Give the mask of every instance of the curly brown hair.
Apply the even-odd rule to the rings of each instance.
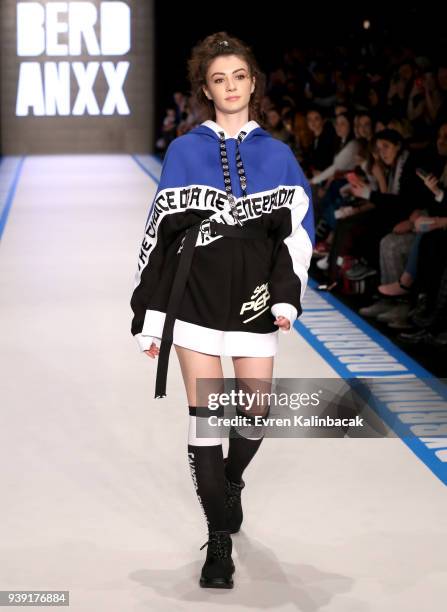
[[[194,105],[205,119],[216,120],[215,109],[213,101],[208,99],[204,93],[203,88],[206,84],[206,77],[209,66],[214,59],[221,55],[236,55],[244,60],[248,66],[250,77],[255,77],[255,88],[251,96],[249,104],[249,120],[256,120],[261,126],[265,126],[266,118],[261,108],[261,104],[265,88],[265,76],[259,67],[252,50],[249,46],[239,39],[222,31],[208,36],[193,47],[191,56],[187,63],[188,77],[191,88],[190,94]]]

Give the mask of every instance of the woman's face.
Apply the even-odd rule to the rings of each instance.
[[[203,86],[203,90],[206,96],[213,101],[216,110],[226,114],[238,113],[248,107],[251,95],[255,88],[255,78],[250,77],[248,65],[243,59],[235,55],[221,55],[214,59],[208,67],[206,79],[206,86]]]
[[[350,124],[346,117],[340,115],[336,117],[335,122],[335,130],[337,134],[341,139],[345,139],[349,135],[350,129]]]
[[[269,126],[273,128],[276,128],[281,120],[281,116],[279,114],[276,110],[271,110],[267,112],[267,117]]]
[[[388,166],[392,166],[397,158],[400,148],[400,146],[390,142],[391,141],[379,139],[377,142],[377,150],[382,161]]]
[[[307,114],[307,121],[309,129],[317,136],[322,132],[323,126],[323,120],[321,115],[317,112],[312,111]]]
[[[369,116],[364,115],[359,117],[358,118],[357,128],[359,136],[368,140],[370,140],[372,136],[372,122]]]

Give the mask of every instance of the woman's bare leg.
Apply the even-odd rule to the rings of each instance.
[[[254,378],[264,379],[266,380],[266,388],[270,388],[267,381],[270,381],[270,385],[273,373],[274,357],[255,357],[235,356],[232,357],[235,375],[236,378],[240,380]]]
[[[223,370],[220,356],[202,353],[176,345],[174,345],[177,353],[183,377],[184,383],[189,405],[193,406],[197,406],[196,384],[197,380],[202,378],[219,379],[223,379]]]
[[[229,480],[236,483],[240,483],[244,471],[256,453],[264,437],[264,427],[259,425],[237,426],[230,428],[228,457],[226,464],[226,475]],[[273,373],[273,357],[242,357],[233,357],[234,370],[239,389],[243,389],[247,393],[271,393],[271,381]],[[253,408],[248,412],[239,407],[239,413],[254,416],[267,416],[269,409],[269,401],[261,398],[261,402],[253,404]]]

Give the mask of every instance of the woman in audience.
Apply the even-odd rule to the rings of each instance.
[[[359,178],[350,184],[350,191],[358,200],[355,206],[350,206],[345,210],[341,209],[328,262],[331,279],[335,281],[337,277],[337,259],[339,255],[352,255],[363,258],[367,261],[356,265],[345,275],[352,280],[361,280],[376,273],[379,263],[379,243],[381,238],[393,230],[396,225],[409,217],[412,211],[414,197],[422,196],[420,182],[415,172],[415,161],[404,147],[401,135],[395,130],[386,129],[376,134],[376,142],[380,158],[386,168],[387,192],[383,193],[380,189],[374,188],[363,179]]]
[[[382,284],[377,288],[381,294],[387,296],[399,296],[407,294],[415,280],[417,264],[418,247],[422,233],[442,228],[444,221],[438,219],[447,216],[447,124],[442,124],[439,130],[436,144],[438,159],[442,164],[439,179],[432,173],[426,173],[418,168],[416,172],[426,186],[433,195],[433,201],[429,203],[426,216],[421,210],[416,210],[405,224],[401,226],[402,231],[400,235],[392,234],[388,235],[382,240],[380,248],[381,254],[381,272]],[[408,250],[397,244],[400,237],[403,244],[404,236],[408,236],[407,241],[410,246]],[[402,273],[403,266],[402,262],[407,259],[405,267]]]
[[[360,146],[358,140],[354,138],[354,134],[353,130],[351,117],[346,113],[339,113],[335,120],[335,130],[339,140],[338,144],[338,148],[330,165],[320,172],[312,177],[310,181],[311,185],[317,185],[323,183],[328,179],[334,179],[336,172],[345,172],[354,168],[356,164],[356,160]]]
[[[314,176],[323,170],[331,164],[337,147],[337,136],[331,122],[324,118],[321,111],[315,107],[308,110],[306,114],[308,126],[313,135],[313,140],[305,166],[308,170],[311,176]]]
[[[288,131],[284,124],[280,111],[277,107],[271,107],[267,112],[267,130],[272,136],[293,147],[294,143],[294,138],[292,133]]]
[[[417,271],[419,267],[419,251],[422,239],[430,240],[424,236],[429,233],[447,226],[447,123],[440,127],[436,144],[438,157],[437,166],[442,162],[441,171],[439,179],[431,173],[426,173],[417,168],[416,173],[428,189],[431,196],[426,203],[426,210],[417,209],[410,215],[409,219],[397,225],[392,232],[383,238],[380,244],[380,266],[382,283],[378,288],[379,293],[388,299],[381,298],[369,307],[361,309],[361,314],[376,317],[383,322],[387,322],[393,328],[408,327],[408,321],[407,316],[410,310],[408,304],[394,303],[388,298],[398,298],[408,295],[417,277]]]

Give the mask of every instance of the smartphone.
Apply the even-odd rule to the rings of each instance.
[[[358,165],[354,168],[354,172],[358,178],[360,178],[363,183],[368,184],[369,184],[369,180],[367,175],[366,173],[360,165]]]
[[[416,174],[421,178],[424,179],[428,177],[430,173],[421,168],[417,168],[416,170]]]
[[[356,174],[361,178],[364,180],[367,180],[367,175],[366,173],[360,165],[357,165],[354,169],[355,174]]]

